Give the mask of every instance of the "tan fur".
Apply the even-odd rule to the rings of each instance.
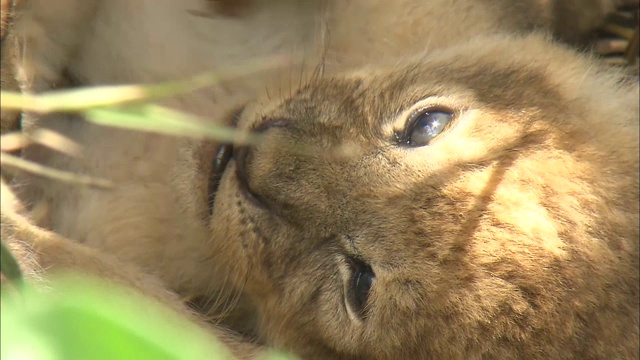
[[[638,83],[616,83],[622,80],[568,51],[536,37],[520,39],[483,38],[405,64],[319,80],[277,106],[246,110],[239,128],[254,128],[271,119],[285,119],[289,124],[267,129],[265,143],[248,155],[249,189],[266,204],[264,210],[243,196],[233,171],[229,171],[220,188],[212,222],[213,234],[224,228],[224,238],[242,238],[242,242],[220,244],[220,252],[238,251],[229,267],[243,266],[248,273],[243,288],[253,298],[263,321],[260,330],[264,337],[310,357],[325,348],[328,358],[513,359],[584,359],[637,358],[638,352]],[[455,123],[431,144],[420,149],[396,145],[393,133],[405,127],[416,102],[457,112]],[[342,266],[347,255],[364,259],[377,275],[365,320],[353,320],[344,308]],[[331,157],[332,148],[351,146],[353,156]],[[308,145],[317,152],[298,154],[290,149]]]
[[[96,127],[60,115],[29,118],[24,129],[49,126],[85,145],[82,159],[69,159],[35,146],[24,152],[25,157],[57,167],[111,179],[118,185],[110,191],[81,188],[30,177],[16,179],[15,190],[29,206],[45,200],[51,213],[39,224],[82,245],[57,239],[54,247],[44,248],[42,262],[82,268],[119,279],[154,297],[156,284],[148,288],[143,272],[159,277],[169,289],[183,295],[203,295],[210,311],[238,330],[256,336],[262,342],[294,351],[305,358],[445,359],[514,358],[566,359],[638,357],[638,84],[540,35],[518,36],[537,28],[550,30],[556,37],[573,42],[585,37],[613,7],[614,1],[415,1],[242,1],[232,17],[211,11],[211,2],[155,0],[68,1],[54,9],[42,0],[29,0],[9,36],[24,50],[13,64],[23,91],[43,91],[62,81],[65,70],[74,81],[89,85],[170,80],[275,54],[291,54],[293,62],[164,103],[218,121],[230,121],[230,110],[257,97],[244,111],[238,127],[251,130],[271,120],[282,120],[287,125],[267,127],[264,143],[249,152],[249,188],[267,204],[267,210],[255,205],[239,190],[234,161],[229,165],[217,194],[212,218],[207,209],[207,181],[217,144]],[[418,102],[454,110],[456,121],[429,146],[412,149],[394,144],[394,133],[406,126],[407,118]],[[344,256],[356,255],[368,263],[376,274],[365,320],[349,315],[343,295],[349,276]],[[107,272],[90,264],[104,252]],[[226,314],[228,302],[239,303],[232,314]],[[36,246],[38,237],[19,240]]]
[[[125,263],[110,255],[68,240],[56,234],[34,226],[29,219],[20,214],[21,206],[11,191],[2,181],[2,239],[20,263],[22,273],[33,284],[46,289],[49,285],[47,275],[61,271],[77,271],[83,275],[89,275],[106,279],[114,283],[128,287],[132,293],[141,294],[165,306],[169,310],[199,325],[212,341],[221,341],[240,359],[252,359],[261,354],[261,349],[255,345],[245,341],[228,331],[208,325],[202,317],[186,307],[184,303],[159,280],[146,274],[135,266]],[[146,309],[135,309],[150,317],[163,316],[163,313],[155,313]],[[129,303],[121,306],[131,306]]]

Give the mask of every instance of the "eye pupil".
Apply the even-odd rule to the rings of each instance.
[[[431,140],[441,133],[451,120],[453,116],[451,113],[440,111],[423,111],[416,116],[411,126],[408,136],[408,144],[412,146],[421,146],[428,145]]]

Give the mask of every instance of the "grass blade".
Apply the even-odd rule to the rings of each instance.
[[[153,132],[162,134],[183,136],[201,139],[205,138],[225,142],[231,142],[242,145],[255,144],[260,140],[258,135],[242,132],[232,128],[210,124],[206,124],[198,117],[155,105],[143,105],[113,108],[98,108],[85,111],[86,120],[101,125],[136,130]]]
[[[0,165],[14,168],[34,174],[64,182],[69,183],[105,189],[113,188],[113,183],[108,180],[96,178],[85,175],[77,174],[46,167],[42,165],[22,159],[12,155],[4,153],[0,153]]]

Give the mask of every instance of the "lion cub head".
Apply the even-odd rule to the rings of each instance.
[[[256,331],[264,340],[308,358],[418,359],[507,359],[630,358],[638,355],[638,85],[538,36],[522,39],[491,38],[474,42],[394,66],[317,79],[287,99],[250,105],[240,117],[239,128],[261,132],[264,141],[257,147],[236,147],[218,186],[211,223],[221,259],[237,276],[237,284],[252,301],[258,314]]]

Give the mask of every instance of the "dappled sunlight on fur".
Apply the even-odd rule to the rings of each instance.
[[[593,359],[638,357],[638,239],[639,235],[638,174],[638,81],[621,70],[604,67],[597,58],[558,41],[580,46],[618,1],[588,1],[380,0],[332,1],[260,0],[215,2],[159,0],[65,1],[56,10],[42,0],[22,0],[21,16],[7,38],[15,44],[3,58],[3,76],[7,65],[24,92],[38,92],[63,86],[158,82],[241,65],[246,61],[286,54],[289,60],[280,66],[235,77],[205,89],[163,101],[163,105],[200,115],[208,122],[261,132],[263,141],[255,147],[236,146],[217,187],[212,186],[219,143],[100,127],[65,114],[24,114],[22,129],[47,128],[61,133],[83,146],[82,158],[70,158],[37,144],[24,149],[22,157],[49,166],[111,180],[115,188],[103,190],[60,183],[21,173],[5,188],[21,200],[6,209],[3,184],[3,233],[31,279],[43,279],[59,269],[78,269],[130,286],[204,326],[243,358],[252,358],[265,346],[282,348],[307,359]],[[447,113],[451,121],[427,143],[415,143],[409,135],[424,111]],[[374,277],[363,299],[351,294],[363,267]]]

